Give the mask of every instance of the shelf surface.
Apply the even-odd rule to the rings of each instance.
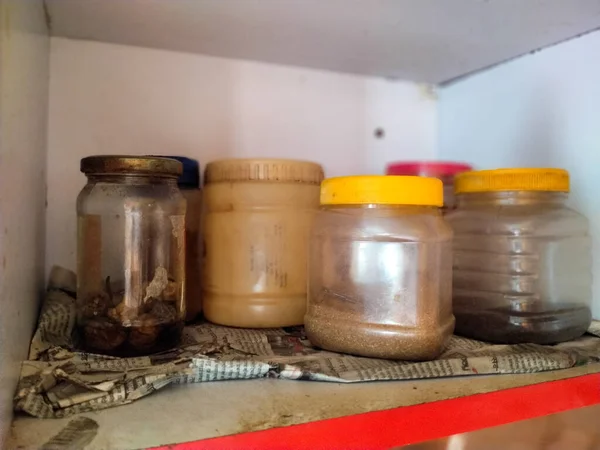
[[[74,38],[259,61],[366,75],[381,76],[433,83],[440,83],[493,65],[596,29],[600,27],[600,3],[596,0],[451,0],[194,0],[47,0],[53,35]]]
[[[291,381],[269,379],[215,382],[187,385],[171,386],[133,404],[81,415],[95,420],[99,426],[98,434],[86,449],[143,448],[205,439],[269,429],[281,432],[295,428],[286,426],[352,415],[359,424],[366,416],[372,422],[378,420],[369,413],[359,417],[353,415],[385,410],[402,411],[404,406],[416,405],[530,385],[571,378],[582,380],[582,375],[600,373],[600,364],[592,364],[578,368],[524,375],[497,375],[394,382],[378,382],[351,384]],[[13,422],[11,447],[38,448],[63,429],[72,418],[58,419],[38,419],[18,415]],[[573,392],[562,392],[571,403],[562,408],[559,398],[554,405],[544,405],[538,389],[536,400],[532,399],[537,412],[527,411],[527,407],[518,411],[500,411],[502,404],[494,401],[493,414],[508,415],[518,420],[600,402],[600,383],[599,388],[587,394],[588,399],[578,400]],[[437,431],[431,438],[470,430],[463,428]],[[235,444],[220,443],[217,438],[211,448],[228,448]],[[339,418],[337,428],[352,430]],[[493,419],[493,423],[479,422],[487,426],[509,422]],[[326,430],[331,421],[315,422]],[[523,403],[528,403],[526,390],[523,395]],[[401,434],[405,431],[395,430]]]

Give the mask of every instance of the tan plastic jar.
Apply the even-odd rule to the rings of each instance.
[[[205,203],[204,232],[203,306],[205,317],[210,321],[221,325],[252,328],[282,327],[302,324],[306,310],[307,250],[310,230],[314,215],[319,206],[320,184],[323,178],[322,166],[314,163],[301,161],[266,159],[230,159],[209,163],[206,168],[204,197]]]

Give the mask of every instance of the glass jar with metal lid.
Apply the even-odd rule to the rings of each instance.
[[[579,337],[587,330],[591,320],[592,279],[591,242],[586,218],[566,205],[570,185],[568,172],[561,169],[532,168],[474,171],[458,175],[455,186],[459,207],[446,217],[454,230],[454,262],[453,305],[457,323],[457,333],[478,339],[500,343],[555,343]]]
[[[310,241],[308,306],[304,327],[311,342],[324,349],[370,357],[409,360],[431,360],[441,353],[454,328],[454,319],[451,308],[451,230],[442,217],[443,185],[439,179],[411,176],[351,176],[324,180],[321,190],[321,207],[315,219]]]
[[[205,317],[212,322],[223,325],[253,328],[263,328],[302,325],[306,309],[306,283],[308,238],[313,219],[319,203],[319,186],[323,178],[323,169],[319,164],[303,161],[272,159],[229,159],[208,163],[205,173],[204,202],[205,212],[203,224],[204,246],[203,309]]]
[[[78,232],[78,252],[77,323],[82,344],[87,351],[123,356],[143,355],[167,349],[178,344],[181,335],[185,313],[184,295],[185,273],[185,223],[186,203],[177,186],[177,179],[182,170],[181,162],[165,158],[125,156],[91,156],[81,160],[81,169],[89,180],[77,198]]]

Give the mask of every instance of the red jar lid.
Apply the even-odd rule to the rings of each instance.
[[[465,163],[448,162],[430,161],[412,161],[408,162],[401,162],[391,163],[387,165],[386,172],[387,175],[399,175],[439,177],[444,177],[453,176],[463,172],[472,170],[472,166]]]

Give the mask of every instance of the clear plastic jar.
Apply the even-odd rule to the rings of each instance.
[[[305,328],[310,341],[315,345],[328,350],[370,357],[409,360],[431,360],[439,355],[453,331],[454,323],[451,307],[451,247],[452,231],[442,218],[443,190],[441,181],[432,178],[393,176],[355,176],[327,179],[322,184],[320,210],[315,220],[310,243],[308,308],[305,320]]]
[[[167,349],[179,344],[185,313],[184,295],[185,271],[185,201],[177,186],[177,177],[181,174],[182,164],[172,159],[126,156],[92,156],[81,160],[81,170],[89,179],[77,198],[78,236],[77,324],[84,348],[88,351],[121,356],[143,355]]]
[[[454,194],[454,181],[456,176],[461,173],[472,170],[472,166],[464,163],[431,161],[414,161],[410,162],[396,162],[388,164],[386,170],[386,175],[419,176],[440,178],[444,186],[444,205],[443,212],[446,213],[454,209],[456,205]]]
[[[454,262],[453,305],[457,323],[457,333],[474,338],[499,343],[530,343],[550,344],[577,338],[585,332],[591,321],[591,295],[592,279],[591,242],[588,232],[588,222],[585,217],[566,206],[569,183],[568,172],[558,169],[504,169],[471,172],[460,175],[456,183],[458,208],[446,217],[454,230]]]
[[[306,308],[306,273],[309,232],[319,204],[319,185],[323,178],[322,166],[311,162],[263,159],[231,159],[209,163],[206,168],[204,193],[205,215],[203,223],[204,247],[203,309],[205,317],[211,322],[230,326],[254,328],[283,327],[302,324]]]

